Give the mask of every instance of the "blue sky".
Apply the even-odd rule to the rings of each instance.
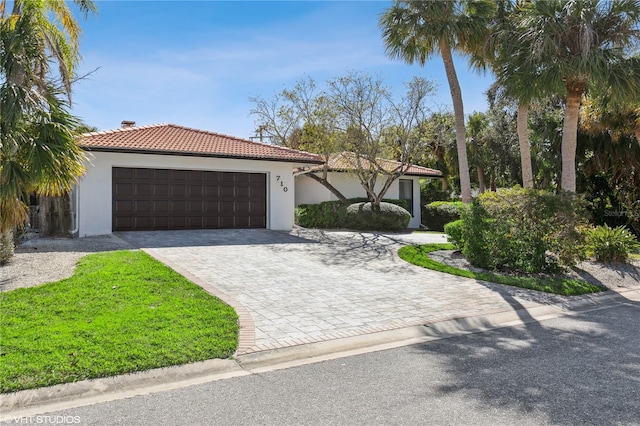
[[[291,88],[300,78],[311,77],[319,83],[355,70],[379,76],[395,91],[404,91],[403,83],[418,75],[436,82],[438,90],[433,99],[433,109],[450,108],[451,100],[441,59],[437,56],[423,67],[389,59],[386,55],[377,22],[379,16],[391,3],[385,1],[98,1],[99,14],[82,23],[83,33],[81,42],[82,62],[78,70],[80,75],[95,71],[74,86],[73,112],[88,124],[106,130],[119,127],[122,120],[133,120],[138,125],[172,123],[247,138],[254,135],[255,118],[249,114],[254,104],[248,98],[259,96],[269,98],[284,88]],[[485,92],[493,79],[468,70],[466,59],[458,58],[457,66],[467,113],[486,110]]]

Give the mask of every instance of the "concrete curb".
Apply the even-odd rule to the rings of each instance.
[[[0,395],[1,421],[97,403],[175,389],[187,386],[285,368],[365,353],[389,349],[505,327],[541,321],[546,319],[610,307],[630,301],[640,301],[640,289],[634,289],[571,302],[570,311],[554,305],[545,305],[517,310],[510,310],[471,317],[455,318],[415,326],[339,339],[239,355],[234,359],[216,359],[178,366],[162,368],[118,376],[83,381]]]

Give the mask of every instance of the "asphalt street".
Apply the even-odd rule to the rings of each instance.
[[[174,390],[45,414],[49,421],[64,420],[70,423],[92,425],[362,425],[418,424],[427,425],[640,425],[640,303],[630,302],[568,316],[480,333],[464,335],[432,342],[203,384]]]

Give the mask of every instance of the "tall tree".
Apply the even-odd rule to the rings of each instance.
[[[476,66],[483,68],[490,67],[496,76],[496,84],[501,87],[505,95],[510,96],[517,100],[516,129],[519,144],[522,181],[523,188],[534,188],[534,183],[528,121],[530,104],[536,96],[542,96],[536,83],[535,75],[529,74],[537,70],[519,68],[517,62],[512,60],[512,56],[520,54],[530,48],[520,43],[514,43],[519,37],[515,23],[521,2],[499,1],[496,15],[490,27],[489,35],[479,50],[473,52],[472,60]]]
[[[50,78],[48,61],[51,57],[57,62],[59,75],[65,92],[70,99],[75,68],[80,59],[79,46],[81,31],[81,27],[70,9],[67,2],[56,0],[14,0],[11,14],[6,10],[7,0],[0,0],[0,19],[7,19],[10,26],[15,25],[16,21],[26,12],[34,27],[34,35],[37,39],[39,48],[45,55],[38,60],[32,60],[31,65],[36,72],[41,90],[45,85],[45,79]],[[93,0],[72,0],[86,20],[88,14],[97,12],[97,8]],[[21,67],[16,67],[8,77],[15,83],[20,85],[26,71]]]
[[[640,59],[631,56],[633,49],[637,49],[640,41],[640,0],[599,1],[595,0],[545,0],[547,1],[523,2],[520,6],[520,12],[516,14],[515,26],[519,35],[518,44],[524,47],[520,52],[509,57],[514,67],[526,71],[525,75],[535,76],[537,82],[550,92],[562,93],[565,97],[565,119],[562,132],[562,165],[561,186],[563,190],[576,192],[576,153],[579,112],[582,98],[590,86],[607,85],[616,96],[638,98],[640,94]]]
[[[487,167],[490,162],[489,155],[487,148],[488,131],[490,123],[487,114],[475,111],[468,116],[467,126],[467,130],[469,142],[471,164],[476,168],[478,184],[478,188],[481,194],[486,189],[485,180]]]
[[[412,63],[417,62],[422,65],[435,54],[439,53],[443,61],[452,98],[456,127],[456,141],[458,156],[462,200],[467,203],[471,201],[471,189],[468,160],[466,149],[465,118],[461,90],[454,64],[452,52],[467,53],[474,50],[486,37],[488,25],[494,11],[494,3],[490,1],[444,1],[396,0],[393,4],[381,17],[379,22],[388,55]]]
[[[69,113],[68,97],[74,69],[67,66],[76,64],[78,58],[74,49],[65,49],[73,42],[74,36],[69,34],[71,42],[64,37],[65,32],[47,19],[55,20],[56,12],[68,10],[64,2],[53,1],[19,0],[14,3],[12,14],[7,13],[5,0],[0,3],[0,120],[0,230],[5,234],[25,220],[29,193],[33,191],[46,196],[60,195],[66,193],[82,172],[84,156],[75,139],[75,129],[80,122]],[[56,76],[50,71],[49,64],[51,55],[56,59],[65,58],[61,66],[66,69]],[[64,84],[58,87],[55,83],[60,77]],[[84,7],[93,3],[83,0]],[[62,27],[70,23],[65,21]],[[63,14],[61,18],[69,17]]]
[[[442,191],[450,192],[450,184],[449,180],[452,175],[457,175],[454,164],[450,164],[449,158],[449,154],[455,145],[455,118],[451,112],[443,110],[431,113],[421,124],[424,148],[423,157],[432,156],[435,160],[435,164],[430,164],[427,158],[423,158],[420,164],[429,164],[429,166],[441,171],[443,175],[442,184]]]
[[[298,82],[292,90],[286,89],[272,99],[252,98],[255,106],[251,113],[258,117],[256,124],[263,133],[268,135],[277,143],[322,154],[326,162],[320,176],[313,172],[306,174],[323,185],[345,203],[346,199],[328,180],[328,169],[332,159],[339,157],[342,164],[353,171],[372,203],[378,205],[393,182],[405,173],[422,146],[422,129],[420,125],[428,112],[426,107],[427,99],[434,91],[432,82],[417,77],[407,84],[407,92],[401,99],[396,99],[380,78],[373,77],[363,73],[352,72],[345,76],[328,80],[326,90],[320,91],[313,80],[307,79]],[[383,158],[393,156],[398,162],[391,162]]]

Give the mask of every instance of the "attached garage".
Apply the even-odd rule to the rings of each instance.
[[[84,134],[79,142],[88,154],[85,174],[80,180],[77,190],[77,235],[81,237],[106,234],[117,231],[188,229],[216,229],[263,228],[275,230],[291,230],[293,223],[295,189],[293,169],[322,163],[322,159],[314,154],[171,124],[151,125]]]
[[[265,228],[267,223],[266,206],[266,173],[223,172],[213,171],[113,167],[112,172],[112,231],[178,229]]]

